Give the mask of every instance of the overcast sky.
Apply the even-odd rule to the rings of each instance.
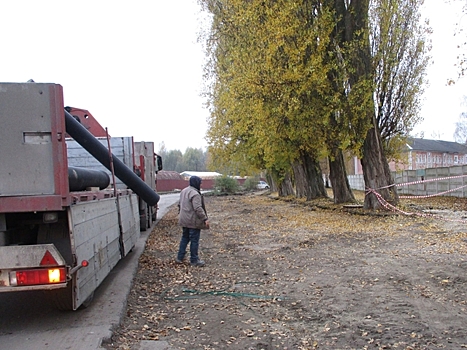
[[[425,120],[413,130],[417,133],[424,132],[424,137],[428,139],[440,139],[450,141],[454,141],[455,124],[462,112],[467,112],[467,105],[463,105],[464,95],[467,99],[467,77],[457,80],[458,71],[456,66],[457,62],[456,58],[460,52],[457,47],[461,42],[467,40],[467,34],[464,30],[463,35],[454,35],[459,28],[458,23],[461,28],[467,28],[467,15],[462,13],[462,8],[467,2],[460,0],[451,0],[449,4],[442,0],[426,0],[421,13],[428,18],[433,31],[431,38],[433,47],[431,52],[432,62],[426,73],[429,83],[425,90],[421,115]],[[457,81],[452,85],[446,84],[451,78]]]
[[[65,105],[88,109],[112,136],[134,136],[136,141],[154,141],[157,149],[162,141],[168,150],[178,149],[184,152],[187,147],[204,148],[207,144],[204,138],[207,127],[208,113],[200,96],[202,89],[202,70],[204,53],[197,41],[202,15],[195,0],[162,1],[138,0],[130,2],[103,0],[66,1],[62,0],[28,0],[22,1],[0,0],[0,31],[2,35],[0,59],[0,82],[25,82],[30,79],[39,82],[53,82],[63,86]],[[456,121],[462,111],[467,111],[467,106],[461,106],[462,97],[467,94],[467,78],[452,86],[446,86],[446,80],[456,77],[455,58],[457,54],[453,23],[460,19],[460,6],[448,5],[440,0],[426,0],[426,14],[430,19],[433,29],[434,64],[429,69],[430,86],[425,93],[422,114],[425,120],[415,131],[424,131],[426,139],[434,133],[440,134],[444,140],[452,140]],[[467,21],[464,17],[464,28]]]
[[[179,149],[183,152],[188,147],[206,147],[204,137],[207,127],[206,121],[208,114],[200,97],[202,82],[203,51],[197,40],[200,18],[199,8],[195,0],[162,1],[158,0],[136,0],[131,2],[114,0],[94,0],[66,1],[62,0],[24,1],[0,0],[0,30],[2,34],[0,60],[0,82],[25,82],[31,78],[36,82],[53,82],[63,86],[65,105],[89,110],[102,126],[107,127],[111,136],[134,136],[136,141],[154,141],[157,149],[162,141],[168,149]]]

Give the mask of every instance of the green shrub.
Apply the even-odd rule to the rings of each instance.
[[[248,177],[243,184],[244,189],[248,191],[255,190],[258,183],[258,178],[254,177]]]
[[[237,180],[233,178],[227,176],[223,176],[221,177],[217,177],[215,181],[215,186],[216,192],[223,193],[234,193],[238,191],[238,187],[239,187]]]

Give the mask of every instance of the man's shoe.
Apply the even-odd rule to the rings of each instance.
[[[191,266],[198,267],[203,267],[205,264],[205,262],[201,260],[196,261],[198,262],[191,263]]]
[[[183,260],[181,260],[177,258],[176,257],[175,262],[178,264],[183,264]]]

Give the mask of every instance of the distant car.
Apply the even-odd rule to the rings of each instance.
[[[264,181],[259,181],[257,185],[257,189],[268,189],[270,188],[268,184]]]

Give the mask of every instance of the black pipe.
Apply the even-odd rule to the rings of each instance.
[[[83,191],[90,187],[97,187],[102,190],[108,187],[110,183],[110,178],[108,174],[102,170],[98,170],[82,168],[74,167],[68,167],[69,191]]]
[[[65,109],[65,118],[66,132],[95,158],[110,171],[111,170],[108,150],[68,112]],[[157,204],[160,198],[160,196],[126,166],[123,162],[116,157],[112,155],[114,172],[116,176],[139,196],[149,205],[153,206]]]

